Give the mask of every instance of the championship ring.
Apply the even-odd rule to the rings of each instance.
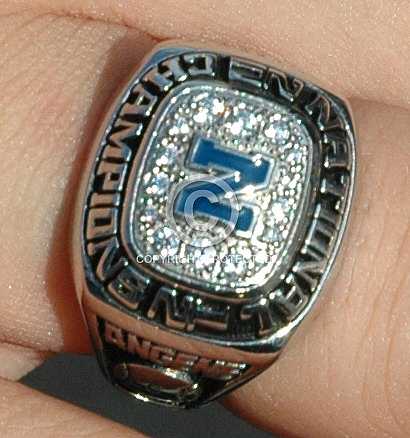
[[[320,294],[335,260],[346,226],[352,198],[355,172],[355,139],[352,120],[346,103],[338,97],[303,79],[242,55],[196,44],[161,44],[147,57],[122,90],[102,125],[84,175],[74,232],[74,266],[77,291],[99,363],[108,379],[141,400],[173,406],[194,407],[212,401],[252,379],[274,362],[292,334],[309,313]]]

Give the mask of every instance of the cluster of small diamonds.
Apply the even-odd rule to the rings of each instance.
[[[284,107],[243,92],[235,91],[219,86],[203,85],[199,87],[186,88],[170,99],[152,136],[142,172],[142,180],[138,187],[135,215],[135,239],[140,252],[157,258],[167,259],[166,270],[201,281],[210,282],[214,285],[235,287],[252,285],[259,281],[264,270],[270,270],[284,249],[299,211],[303,192],[308,178],[308,168],[311,140],[300,118]],[[254,157],[263,156],[273,161],[274,170],[269,188],[265,190],[253,191],[240,196],[239,202],[249,202],[260,207],[260,212],[254,234],[251,238],[240,237],[234,232],[215,246],[197,245],[195,233],[182,221],[177,223],[178,233],[170,223],[167,202],[171,188],[195,173],[185,166],[185,159],[193,140],[198,135],[213,138],[222,146]],[[190,243],[179,237],[182,233],[190,237]],[[223,232],[216,226],[210,233]]]

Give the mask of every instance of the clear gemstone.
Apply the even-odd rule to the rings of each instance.
[[[241,133],[243,126],[243,121],[241,120],[240,120],[233,122],[230,126],[230,130],[233,135],[238,135]]]
[[[275,222],[282,222],[285,217],[285,213],[283,207],[280,202],[275,202],[272,207],[272,213],[275,220]]]
[[[264,131],[267,138],[274,139],[276,143],[280,144],[284,144],[289,140],[290,136],[290,130],[288,124],[284,122],[281,122],[277,123],[273,123]]]
[[[145,209],[145,210],[141,218],[143,222],[145,222],[152,225],[153,224],[158,220],[159,216],[158,212],[155,207],[149,206]]]
[[[295,189],[297,186],[298,181],[297,178],[294,178],[289,182],[288,187],[291,189]]]
[[[263,235],[265,241],[270,241],[275,242],[280,240],[280,234],[277,228],[275,227],[266,226]]]
[[[229,276],[227,277],[234,278],[235,278],[236,275],[240,275],[246,268],[246,262],[241,254],[230,254],[225,258],[223,266],[223,272]]]
[[[163,227],[156,230],[153,235],[153,240],[155,248],[160,250],[161,257],[174,256],[178,253],[180,242],[174,231],[168,227]]]
[[[184,118],[180,117],[179,116],[176,120],[176,121],[169,131],[170,135],[187,134],[191,131],[189,125]]]
[[[239,109],[239,107],[235,107],[233,111],[228,120],[228,124],[231,134],[245,138],[256,135],[257,133],[258,122],[257,118],[253,113],[248,111],[244,109]]]
[[[268,263],[270,258],[266,253],[262,251],[258,251],[254,257],[255,263],[259,264],[261,264],[259,265]]]
[[[215,248],[211,246],[210,246],[201,250],[201,249],[197,248],[194,253],[194,262],[197,269],[199,269],[211,266],[215,263],[215,259],[217,255]]]
[[[168,175],[163,172],[160,172],[160,173],[154,176],[152,180],[152,183],[150,187],[150,191],[152,194],[159,195],[163,195],[167,190],[169,186],[169,179]]]
[[[214,99],[213,101],[213,105],[212,112],[214,115],[222,114],[225,110],[225,106],[223,102],[222,101],[218,99]]]
[[[206,122],[208,117],[208,110],[204,108],[203,108],[196,114],[195,114],[193,118],[196,123],[202,124]]]
[[[286,185],[286,186],[290,184],[291,180],[290,176],[287,174],[285,174],[282,178],[282,184]]]
[[[191,246],[194,247],[199,248],[203,248],[208,247],[212,245],[212,241],[208,238],[200,237],[196,237],[191,240]]]
[[[302,157],[303,156],[301,151],[296,150],[289,153],[289,155],[287,157],[287,161],[293,164],[299,163],[301,161]]]
[[[178,150],[176,146],[172,145],[171,145],[167,147],[164,153],[164,157],[166,158],[167,162],[166,164],[173,164],[175,161],[178,155]]]

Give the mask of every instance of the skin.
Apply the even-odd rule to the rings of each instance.
[[[172,38],[211,41],[263,56],[274,65],[299,73],[350,99],[360,140],[358,186],[349,232],[335,273],[315,314],[301,326],[276,364],[252,382],[228,397],[224,402],[239,415],[272,432],[291,437],[408,437],[410,433],[410,293],[410,172],[410,81],[410,5],[407,1],[329,0],[306,1],[238,0],[138,0],[55,0],[7,1],[0,1],[0,187],[0,279],[0,435],[10,437],[138,436],[139,434],[14,382],[51,354],[59,351],[90,352],[88,338],[75,297],[69,260],[70,226],[78,179],[97,125],[118,87],[147,51],[158,41]]]

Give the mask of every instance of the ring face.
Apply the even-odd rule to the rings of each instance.
[[[195,81],[178,87],[165,99],[157,113],[145,144],[141,145],[141,153],[135,161],[128,192],[128,211],[123,220],[123,230],[128,231],[125,242],[129,242],[129,252],[134,255],[134,263],[150,260],[149,267],[177,281],[222,294],[226,292],[239,293],[265,285],[283,265],[283,255],[297,236],[298,226],[304,216],[304,201],[309,188],[313,148],[311,138],[302,118],[285,107],[263,98],[229,88],[218,83]]]
[[[192,46],[163,46],[158,48],[132,78],[113,107],[97,141],[85,190],[85,203],[81,205],[81,236],[74,248],[80,259],[77,278],[87,319],[103,368],[110,378],[134,393],[159,402],[187,406],[210,400],[256,375],[277,353],[316,301],[339,248],[350,208],[355,173],[355,141],[351,116],[344,102],[330,93],[306,81],[267,65],[221,51]],[[204,356],[193,354],[198,350],[209,352]]]

